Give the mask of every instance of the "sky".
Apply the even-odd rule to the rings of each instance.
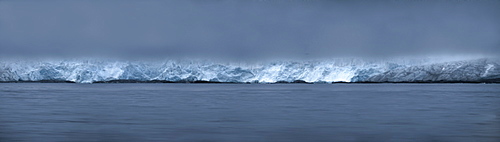
[[[288,58],[321,58],[418,55],[435,54],[477,54],[500,55],[500,0],[425,0],[351,1],[341,0],[337,1],[303,0],[288,1],[282,0],[249,0],[245,1],[227,0],[194,0],[190,1],[158,0],[48,0],[0,0],[0,56],[50,56],[73,57],[99,56],[176,58],[177,57],[219,57],[233,59]]]

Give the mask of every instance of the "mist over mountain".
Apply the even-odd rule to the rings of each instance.
[[[206,1],[114,0],[101,1],[93,0],[68,1],[64,0],[0,0],[0,82],[37,81],[65,81],[83,83],[117,81],[153,81],[182,82],[204,81],[223,82],[320,82],[493,82],[499,82],[500,29],[500,1],[464,1],[460,0],[440,1],[373,1],[281,0],[269,1],[265,0],[245,1],[221,0]]]

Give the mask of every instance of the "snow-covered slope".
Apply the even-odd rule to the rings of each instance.
[[[150,62],[142,61],[121,61],[90,59],[81,60],[12,61],[6,60],[0,61],[0,81],[37,81],[44,80],[67,81],[82,83],[91,83],[99,81],[126,80],[149,81],[153,80],[170,81],[197,81],[195,80],[226,82],[269,82],[302,80],[308,82],[362,82],[366,81],[375,82],[393,82],[438,81],[498,81],[500,74],[499,61],[492,59],[476,59],[457,61],[429,59],[400,59],[377,61],[369,61],[350,58],[348,59],[340,59],[305,61],[284,61],[253,63],[240,63],[220,62],[201,60],[170,60]]]
[[[391,70],[386,72],[369,77],[366,81],[377,82],[499,82],[500,76],[500,65],[498,60],[488,59],[478,59],[476,60],[451,62],[439,63],[427,65],[413,66]]]

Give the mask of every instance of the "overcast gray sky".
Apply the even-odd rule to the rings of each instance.
[[[151,0],[0,0],[0,55],[23,56],[45,55],[50,56],[66,55],[71,56],[116,56],[193,57],[202,57],[256,58],[269,57],[305,58],[351,56],[370,56],[413,55],[434,53],[445,54],[500,54],[500,0],[449,0],[430,0],[408,1],[402,0],[380,1],[323,1],[307,0],[287,1],[283,0],[271,1],[199,0],[195,1]]]

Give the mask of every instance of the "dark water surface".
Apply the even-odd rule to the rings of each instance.
[[[31,83],[2,83],[0,87],[0,142],[19,141],[234,141],[415,141],[483,141],[500,142],[500,84],[71,84]]]

